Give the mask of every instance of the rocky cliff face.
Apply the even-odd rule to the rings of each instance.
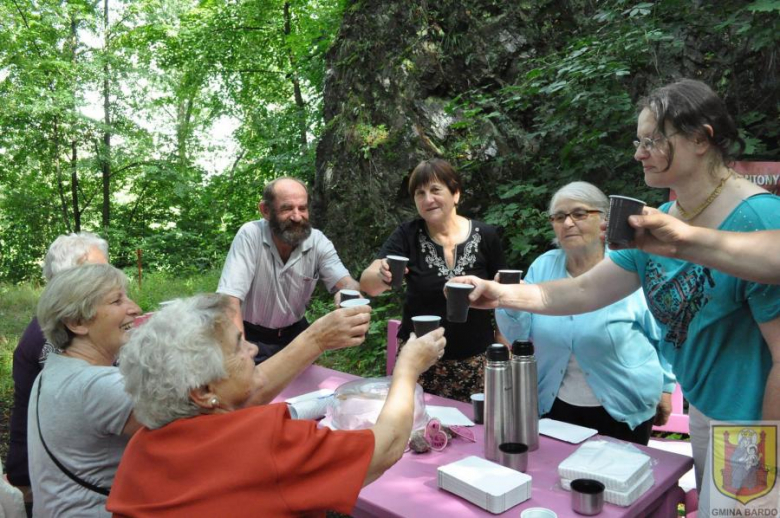
[[[481,87],[492,89],[513,81],[519,69],[518,64],[544,46],[537,29],[526,21],[543,17],[543,13],[523,8],[521,2],[496,2],[448,1],[434,3],[401,1],[368,1],[355,4],[345,15],[339,39],[330,54],[325,91],[325,119],[327,128],[317,150],[317,174],[314,197],[317,222],[336,243],[343,258],[367,260],[399,222],[414,216],[415,212],[406,190],[406,179],[419,161],[435,156],[468,158],[476,164],[481,157],[487,163],[512,146],[502,128],[487,123],[469,148],[456,149],[452,126],[459,118],[446,106],[461,93]],[[498,167],[461,170],[468,186],[462,211],[475,214],[492,194],[485,191],[509,164]],[[371,230],[355,236],[354,228]]]
[[[470,217],[482,217],[487,207],[498,202],[497,186],[522,179],[543,141],[528,132],[540,115],[540,109],[514,109],[510,116],[491,94],[528,76],[528,60],[559,50],[571,36],[588,31],[581,25],[594,19],[593,7],[586,1],[540,1],[444,0],[436,2],[400,0],[362,0],[347,8],[337,40],[329,53],[324,104],[326,128],[317,150],[317,168],[313,196],[315,222],[334,242],[342,257],[354,272],[366,265],[397,223],[417,215],[406,191],[407,177],[419,161],[438,155],[457,164],[467,185],[459,212]],[[623,166],[632,167],[630,140],[633,136],[632,102],[660,80],[683,76],[700,77],[715,86],[727,67],[734,67],[730,89],[742,94],[758,87],[777,119],[777,88],[776,59],[766,66],[766,50],[748,59],[732,49],[741,42],[729,41],[732,63],[718,62],[715,50],[725,45],[723,35],[702,20],[702,28],[687,29],[684,20],[670,22],[670,32],[677,31],[671,40],[638,42],[629,74],[615,78],[628,114],[618,132],[623,163],[600,168],[607,179]],[[741,86],[737,80],[740,66],[764,70],[763,87]],[[487,96],[479,118],[469,118],[468,106],[458,102],[461,96],[479,99],[483,92]],[[571,123],[588,131],[598,122],[586,117]],[[616,15],[630,19],[635,13],[616,8]],[[642,182],[633,169],[629,169],[633,178],[627,188]],[[609,146],[615,136],[599,137]],[[567,141],[553,142],[563,150]],[[736,111],[746,108],[735,101]],[[555,109],[554,102],[544,109]]]

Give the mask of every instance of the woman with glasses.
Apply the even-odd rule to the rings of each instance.
[[[614,302],[642,287],[649,307],[661,329],[660,351],[671,364],[690,407],[690,431],[698,486],[709,493],[709,484],[703,485],[711,421],[780,420],[780,287],[745,281],[725,273],[678,259],[651,255],[639,249],[616,251],[582,276],[548,283],[515,286],[501,285],[473,277],[455,279],[477,285],[470,296],[473,306],[484,308],[504,307],[542,314],[559,315],[593,311]],[[652,92],[639,106],[635,159],[641,163],[647,185],[675,190],[678,199],[661,207],[662,211],[698,227],[739,232],[780,229],[780,198],[740,177],[729,166],[733,152],[744,148],[737,129],[724,104],[708,86],[695,80],[682,80]],[[698,502],[707,502],[705,493]]]
[[[625,298],[596,311],[574,316],[547,316],[506,309],[496,310],[496,319],[502,334],[511,341],[530,338],[534,343],[538,364],[539,412],[542,416],[596,429],[599,434],[646,445],[649,440],[653,424],[665,424],[671,409],[670,396],[676,383],[668,368],[663,370],[656,348],[661,333],[648,308],[640,289]],[[525,281],[533,284],[583,275],[603,260],[605,250],[600,238],[600,225],[610,204],[605,194],[591,183],[573,182],[559,189],[552,197],[549,207],[550,220],[556,237],[554,243],[560,247],[537,258],[529,268]]]

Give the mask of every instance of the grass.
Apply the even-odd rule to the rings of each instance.
[[[8,430],[13,397],[12,363],[13,357],[13,352],[24,330],[34,315],[38,298],[42,288],[34,284],[12,285],[0,284],[0,458],[5,459],[8,446]]]

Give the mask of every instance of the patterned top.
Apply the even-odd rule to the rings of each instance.
[[[712,269],[677,259],[654,256],[638,250],[625,250],[612,253],[610,257],[619,267],[639,273],[648,306],[661,328],[660,351],[671,364],[686,398],[709,418],[721,420],[760,420],[764,392],[772,361],[768,346],[758,325],[780,317],[780,287],[745,281]],[[780,198],[767,193],[753,196],[742,202],[720,225],[719,230],[743,232],[757,230],[780,229]],[[666,204],[660,208],[667,213],[671,204]]]
[[[317,281],[321,278],[328,290],[332,290],[337,282],[350,274],[340,259],[331,241],[318,230],[313,229],[309,237],[293,250],[286,263],[282,261],[272,238],[270,226],[265,219],[243,224],[234,239],[224,265],[217,292],[236,297],[242,301],[243,319],[250,323],[273,329],[284,328],[297,322],[304,316],[307,305],[316,286]]]
[[[389,255],[401,255],[409,258],[402,326],[399,331],[399,338],[406,339],[413,330],[411,318],[417,315],[441,315],[447,343],[444,359],[465,359],[482,353],[493,341],[492,311],[471,309],[466,323],[450,323],[446,321],[446,300],[443,293],[444,284],[454,276],[473,275],[486,279],[492,279],[498,270],[506,267],[497,231],[494,227],[471,219],[469,236],[455,248],[454,268],[449,269],[444,258],[443,248],[431,238],[422,219],[416,219],[399,226],[383,245],[376,258],[383,258]]]

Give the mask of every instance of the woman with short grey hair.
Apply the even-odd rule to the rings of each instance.
[[[294,516],[323,514],[327,509],[349,514],[362,487],[377,478],[401,457],[411,434],[415,386],[420,374],[432,365],[443,353],[445,342],[441,328],[417,339],[413,335],[399,355],[388,397],[375,425],[369,430],[333,431],[310,420],[291,420],[286,404],[253,405],[254,395],[262,386],[273,382],[264,370],[307,339],[313,349],[320,350],[316,342],[324,319],[336,319],[353,314],[356,308],[341,308],[317,320],[282,352],[256,367],[253,361],[258,347],[246,340],[234,323],[229,296],[214,293],[172,302],[139,328],[121,354],[120,367],[139,420],[145,425],[130,442],[118,470],[107,508],[118,516]]]
[[[506,309],[496,310],[496,319],[502,334],[511,340],[532,338],[536,347],[539,379],[539,415],[596,429],[602,434],[642,444],[648,443],[653,423],[664,424],[670,410],[670,394],[673,390],[675,379],[655,349],[660,333],[641,293],[638,289],[630,296],[598,311],[577,316],[546,316]],[[560,248],[545,253],[533,262],[525,279],[528,284],[581,275],[605,258],[605,250],[600,238],[600,224],[605,218],[609,205],[607,195],[589,182],[577,181],[563,186],[552,196],[549,207],[549,217],[556,237],[554,243]],[[669,392],[662,398],[662,391]]]
[[[33,385],[29,410],[28,434],[30,475],[35,502],[34,516],[109,516],[104,504],[128,438],[140,427],[133,414],[131,401],[125,392],[122,376],[114,365],[120,349],[126,343],[140,309],[126,294],[127,279],[120,270],[105,264],[92,264],[69,269],[56,274],[42,294],[38,307],[38,319],[45,335],[60,353],[50,355],[43,370]]]
[[[13,355],[14,404],[11,414],[10,427],[10,439],[6,465],[9,482],[20,489],[24,495],[28,513],[32,510],[32,494],[30,488],[27,447],[27,414],[30,395],[34,380],[41,371],[46,360],[53,347],[45,338],[36,318],[34,316],[22,335]],[[87,232],[81,232],[58,236],[49,248],[43,263],[43,275],[47,282],[57,273],[82,264],[96,263],[108,263],[108,243],[97,235]]]

